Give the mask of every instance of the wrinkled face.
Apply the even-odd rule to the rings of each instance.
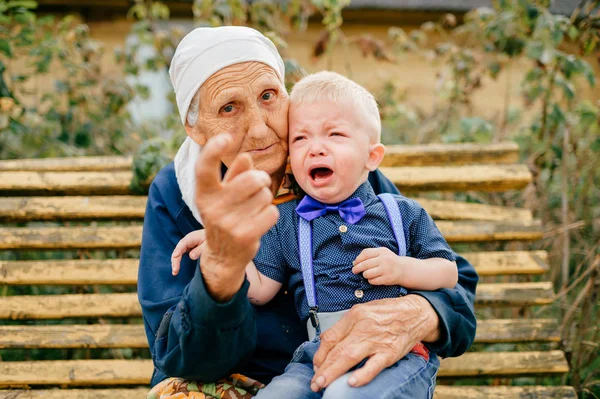
[[[213,75],[203,83],[200,89],[199,117],[195,126],[186,126],[187,134],[201,146],[213,136],[226,132],[232,135],[234,144],[228,154],[223,154],[222,159],[226,166],[230,166],[237,154],[245,152],[250,155],[256,168],[263,170],[272,175],[283,168],[287,159],[287,145],[288,125],[287,121],[289,102],[287,93],[277,76],[276,72],[267,65],[257,62],[245,62],[224,68]]]
[[[317,102],[305,104],[291,104],[289,117],[290,161],[296,181],[307,194],[321,202],[332,204],[340,202],[348,198],[368,178],[368,172],[377,168],[385,151],[383,145],[372,142],[372,133],[363,113],[349,102],[344,102],[337,104],[330,102]]]

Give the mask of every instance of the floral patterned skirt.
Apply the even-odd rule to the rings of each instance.
[[[185,380],[178,378],[167,378],[155,386],[148,394],[146,399],[183,399],[187,398],[204,399],[250,399],[265,385],[248,377],[238,374],[232,374],[227,378],[220,380],[215,383],[208,383],[204,384]]]

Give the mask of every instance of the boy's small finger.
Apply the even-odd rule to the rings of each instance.
[[[353,264],[355,265],[368,259],[370,259],[379,256],[379,252],[378,248],[367,248],[362,251],[357,257],[354,261]]]
[[[369,269],[379,266],[379,260],[376,258],[371,258],[364,260],[353,266],[352,271],[355,274],[361,273]]]

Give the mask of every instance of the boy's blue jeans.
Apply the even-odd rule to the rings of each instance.
[[[425,398],[429,399],[433,398],[439,361],[435,353],[430,353],[428,361],[422,355],[411,352],[392,366],[385,369],[368,384],[361,387],[351,387],[347,382],[352,372],[346,373],[331,384],[324,390],[318,393],[313,392],[310,388],[310,383],[314,375],[313,366],[313,358],[321,342],[317,338],[311,342],[307,341],[298,347],[283,374],[273,379],[271,383],[257,394],[256,399],[282,398],[291,399],[311,399],[315,398],[334,399],[340,398],[347,399],[359,398],[364,399],[372,398],[383,399]],[[363,362],[355,368],[362,367]]]

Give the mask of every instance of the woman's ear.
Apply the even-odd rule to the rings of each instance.
[[[378,168],[379,165],[383,159],[385,152],[385,147],[382,143],[378,143],[370,146],[369,151],[369,157],[366,164],[366,168],[370,171],[373,171]]]
[[[206,135],[200,131],[197,126],[193,126],[189,125],[186,120],[185,126],[185,130],[187,135],[198,144],[202,146],[206,143],[207,139]]]

